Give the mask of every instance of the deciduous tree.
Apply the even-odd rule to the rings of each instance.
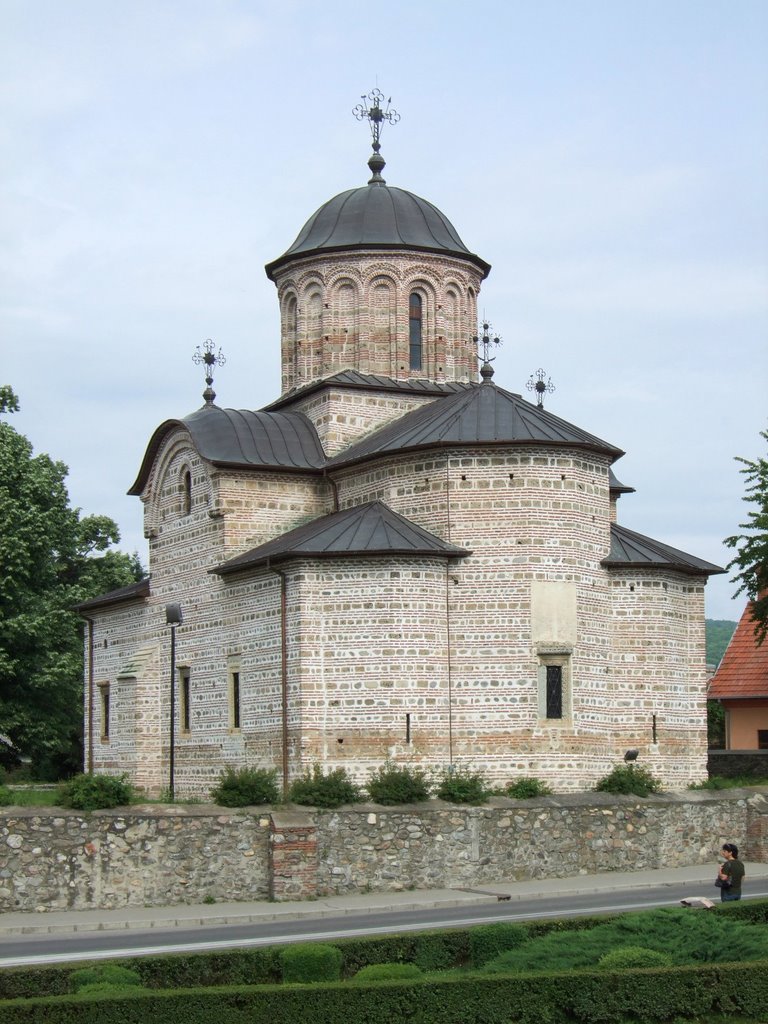
[[[34,455],[31,443],[6,422],[0,422],[0,685],[0,731],[9,736],[18,750],[32,760],[33,770],[42,778],[81,769],[82,735],[82,621],[71,608],[77,603],[140,579],[143,573],[138,557],[110,549],[120,539],[117,525],[106,516],[81,516],[80,510],[70,507],[66,485],[67,467],[44,454]],[[18,410],[18,398],[5,386],[0,393],[0,413]]]
[[[751,616],[755,623],[755,635],[758,644],[762,644],[768,632],[768,459],[763,457],[753,460],[736,457],[743,465],[741,472],[747,480],[744,499],[756,508],[748,513],[748,521],[740,524],[739,529],[746,532],[736,534],[725,539],[725,544],[738,552],[728,565],[728,569],[738,569],[732,581],[741,583],[735,594],[745,593],[752,603]],[[768,431],[761,431],[761,437],[768,442]]]

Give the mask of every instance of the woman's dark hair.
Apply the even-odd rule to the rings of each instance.
[[[735,844],[731,843],[724,843],[722,847],[723,850],[731,853],[734,858],[738,858],[738,848]]]

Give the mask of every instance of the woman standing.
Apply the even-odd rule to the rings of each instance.
[[[741,900],[741,887],[745,872],[744,864],[738,859],[738,847],[732,843],[725,843],[722,848],[722,854],[725,859],[718,872],[718,877],[728,884],[721,889],[721,901],[727,901]]]

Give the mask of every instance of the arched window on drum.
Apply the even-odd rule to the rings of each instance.
[[[423,305],[421,295],[416,292],[412,292],[409,299],[409,366],[411,370],[421,370],[423,361]]]

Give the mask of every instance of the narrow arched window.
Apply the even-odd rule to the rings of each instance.
[[[414,292],[410,294],[409,305],[409,365],[411,370],[422,370],[422,299],[418,293]]]
[[[186,515],[190,514],[192,506],[192,480],[190,470],[185,470],[182,475],[182,514]]]

